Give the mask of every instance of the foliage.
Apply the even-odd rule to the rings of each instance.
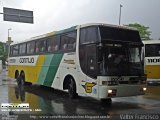
[[[1,59],[4,66],[5,64],[6,59],[7,61],[7,54],[8,54],[6,50],[5,49],[5,44],[1,42],[0,43],[0,61]]]
[[[134,23],[132,24],[125,25],[129,27],[135,28],[139,31],[141,39],[144,40],[151,40],[150,35],[151,35],[151,31],[149,31],[149,27],[147,27],[143,25],[136,23]]]

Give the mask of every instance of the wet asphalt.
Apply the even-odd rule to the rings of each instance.
[[[69,116],[73,116],[72,119],[89,119],[93,118],[98,119],[102,119],[102,118],[99,117],[107,117],[103,119],[121,119],[122,119],[123,116],[126,120],[128,116],[134,119],[139,118],[140,118],[139,116],[143,115],[149,115],[155,118],[156,119],[160,119],[160,86],[148,86],[146,94],[142,96],[115,98],[112,99],[112,104],[106,104],[102,103],[98,100],[86,97],[79,97],[75,99],[70,99],[68,96],[67,92],[64,92],[60,91],[50,88],[42,86],[34,85],[26,85],[22,87],[17,86],[16,81],[7,77],[7,73],[8,72],[4,71],[0,74],[0,103],[29,103],[29,110],[25,111],[24,110],[20,111],[2,111],[2,107],[0,113],[0,118],[3,119],[12,117],[15,119],[21,119],[19,120],[28,119],[55,119],[53,118],[61,119],[63,119],[59,117]],[[42,116],[43,115],[48,118],[41,118]],[[137,118],[135,115],[139,115]],[[62,118],[65,119],[67,118]]]

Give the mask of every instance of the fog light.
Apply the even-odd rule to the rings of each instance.
[[[115,97],[117,92],[117,90],[115,89],[109,89],[108,92],[108,97]]]
[[[146,91],[148,89],[144,87],[143,90],[144,91]]]
[[[111,94],[112,92],[112,90],[108,90],[108,93]]]

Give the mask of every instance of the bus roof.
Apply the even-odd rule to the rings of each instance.
[[[54,31],[41,35],[33,37],[29,39],[27,39],[23,41],[19,42],[15,42],[10,45],[20,44],[21,43],[30,41],[42,38],[48,37],[54,35],[62,34],[68,32],[76,30],[78,28],[83,28],[91,26],[103,26],[117,28],[122,29],[133,30],[138,31],[134,28],[129,27],[125,26],[115,25],[110,24],[96,23],[90,23],[86,24],[80,25],[75,26],[65,29],[58,31]]]
[[[104,26],[118,28],[130,30],[134,30],[137,31],[137,29],[131,27],[118,25],[109,24],[99,23],[90,23],[86,24],[80,25],[79,24],[80,28],[92,26]]]
[[[159,43],[160,45],[160,40],[144,40],[146,41],[141,41],[145,44],[155,44]]]
[[[19,44],[22,43],[34,40],[47,37],[54,35],[56,35],[68,32],[75,30],[76,30],[76,27],[78,26],[73,26],[73,27],[65,29],[58,31],[54,31],[41,35],[33,37],[30,38],[23,41],[17,42],[12,43],[11,45]]]

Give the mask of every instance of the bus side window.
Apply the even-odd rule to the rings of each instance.
[[[98,40],[97,27],[85,27],[87,28],[82,28],[80,34],[80,39],[81,37],[80,41],[80,44],[83,44],[94,43]]]
[[[160,45],[158,44],[146,44],[145,47],[145,57],[155,57],[160,55]]]
[[[51,37],[47,39],[47,47],[48,45],[47,51],[50,52],[54,52],[58,50],[58,46],[60,41],[60,36],[58,35],[54,36],[51,36]]]
[[[157,44],[157,56],[159,56],[160,54],[160,44]]]
[[[32,42],[28,42],[27,45],[27,54],[33,54],[35,50],[35,41],[30,41]]]
[[[67,44],[64,44],[63,46],[63,50],[67,50]]]
[[[13,55],[18,55],[19,47],[19,45],[14,45],[13,48]]]
[[[45,39],[41,39],[41,40],[36,41],[36,53],[44,53],[46,50],[46,40]]]
[[[37,46],[36,48],[36,53],[40,52],[39,51],[39,48]]]
[[[76,46],[76,31],[75,31],[73,32],[72,32],[65,34],[61,36],[61,50],[66,51],[74,51]]]
[[[22,43],[24,44],[20,44],[19,47],[19,54],[22,55],[26,53],[26,43]]]
[[[50,46],[48,46],[48,52],[51,52],[52,51],[52,47]]]
[[[56,45],[54,49],[55,49],[56,52],[58,49],[58,45]]]

